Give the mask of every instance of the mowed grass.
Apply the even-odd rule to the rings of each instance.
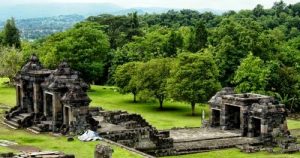
[[[96,144],[102,143],[104,142],[82,142],[76,139],[72,142],[68,142],[66,137],[59,137],[51,136],[48,134],[42,134],[36,135],[29,132],[27,132],[23,130],[12,130],[2,126],[0,126],[0,140],[7,140],[14,141],[21,145],[27,146],[31,146],[36,147],[45,151],[49,150],[52,151],[61,151],[68,154],[75,154],[76,158],[91,158],[95,157],[93,155]],[[125,150],[115,146],[112,146],[114,150],[113,157],[118,157],[139,158],[142,156],[139,156]],[[13,151],[10,149],[5,147],[1,147],[0,152],[6,152]],[[17,152],[19,151],[14,151]]]
[[[141,102],[137,103],[132,103],[132,95],[129,94],[125,95],[119,94],[114,87],[100,86],[92,86],[91,91],[87,92],[92,100],[91,106],[100,106],[107,110],[125,110],[131,113],[137,113],[142,115],[146,120],[159,129],[169,129],[173,127],[199,127],[201,124],[201,115],[202,110],[206,110],[206,118],[209,114],[207,105],[198,105],[196,109],[197,111],[197,116],[191,116],[191,110],[189,104],[176,102],[167,101],[164,106],[164,110],[159,110],[159,106],[157,102],[145,103]],[[0,139],[3,139],[15,141],[23,145],[28,145],[38,147],[44,150],[55,150],[62,151],[66,153],[75,154],[77,158],[86,158],[93,157],[95,145],[100,142],[92,142],[84,143],[77,140],[73,142],[67,142],[65,137],[56,137],[48,135],[35,135],[22,130],[12,130],[0,125]],[[202,153],[169,157],[171,158],[175,157],[186,158],[194,158],[198,157],[205,158],[261,158],[267,157],[274,158],[293,158],[300,157],[300,153],[290,154],[271,154],[264,152],[249,154],[242,153],[237,149],[223,149],[225,150],[220,150]],[[12,106],[15,104],[15,93],[14,88],[2,85],[1,82],[7,81],[7,79],[0,79],[0,103]],[[115,151],[113,157],[116,158],[134,158],[139,156],[133,154],[128,151],[121,149],[117,147],[113,147]],[[295,129],[300,128],[300,121],[292,120],[288,120],[289,129]],[[0,152],[8,149],[1,147]]]
[[[16,97],[14,88],[3,83],[5,83],[9,81],[9,79],[5,78],[0,78],[0,103],[12,106],[14,106],[16,102]]]
[[[207,118],[209,116],[208,107],[207,105],[197,105],[196,110],[196,116],[191,116],[191,109],[190,105],[186,103],[174,102],[168,101],[164,103],[163,110],[159,110],[159,105],[157,102],[153,102],[147,103],[143,102],[133,103],[133,95],[129,94],[124,95],[117,92],[116,88],[104,86],[92,86],[91,91],[87,92],[92,100],[91,106],[100,106],[107,110],[125,110],[131,113],[137,113],[142,115],[148,122],[154,126],[159,129],[169,129],[175,127],[201,127],[201,116],[202,110],[204,110]]]

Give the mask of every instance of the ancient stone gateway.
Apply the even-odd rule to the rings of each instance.
[[[79,73],[72,70],[66,62],[61,63],[56,70],[50,70],[44,69],[35,55],[33,55],[26,65],[21,70],[17,75],[15,79],[16,91],[16,99],[17,105],[12,109],[9,112],[6,116],[5,123],[15,128],[19,128],[21,127],[26,128],[37,133],[49,131],[56,132],[72,132],[79,133],[87,129],[94,128],[90,126],[97,126],[97,124],[90,124],[88,118],[89,118],[88,107],[90,100],[86,93],[89,86],[79,77]]]
[[[222,91],[218,93],[209,101],[211,108],[211,125],[214,127],[219,127],[224,130],[231,130],[235,129],[240,131],[241,136],[257,137],[264,141],[272,141],[272,134],[275,129],[283,133],[287,133],[287,120],[286,122],[287,112],[283,104],[280,104],[272,97],[256,94],[249,93],[243,94],[234,94],[233,91],[227,88]]]

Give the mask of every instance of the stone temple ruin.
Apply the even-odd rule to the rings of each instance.
[[[256,94],[247,93],[245,94],[234,94],[232,89],[226,88],[222,91],[217,93],[209,102],[211,106],[211,125],[215,127],[219,127],[224,130],[230,130],[235,129],[240,130],[241,136],[255,137],[259,137],[262,141],[268,142],[272,141],[272,133],[276,131],[284,133],[288,132],[286,119],[287,113],[283,104],[280,104],[272,97]]]
[[[70,69],[70,68],[66,62],[61,63],[56,70],[51,70],[43,69],[41,64],[36,56],[32,56],[30,60],[20,71],[15,78],[16,92],[16,107],[10,110],[10,111],[6,116],[4,122],[15,128],[27,128],[30,130],[37,132],[43,132],[50,131],[55,132],[68,131],[79,132],[89,128],[91,128],[93,122],[89,120],[88,110],[88,106],[91,100],[89,98],[86,93],[88,86],[83,80],[79,78],[79,73]]]
[[[211,117],[209,121],[209,127],[189,128],[177,128],[162,131],[157,129],[151,125],[139,114],[131,114],[124,111],[106,111],[99,107],[89,107],[90,100],[87,94],[88,86],[79,76],[79,72],[72,70],[66,62],[63,62],[54,70],[43,69],[37,57],[33,55],[28,62],[17,75],[15,79],[17,105],[6,113],[4,123],[13,128],[25,128],[32,132],[37,133],[45,132],[60,133],[69,135],[80,134],[89,129],[98,133],[102,138],[107,139],[121,145],[155,156],[161,156],[176,155],[194,153],[238,146],[243,145],[254,145],[271,146],[277,143],[280,146],[290,149],[290,144],[294,144],[294,151],[299,151],[294,138],[290,136],[286,123],[287,112],[282,104],[279,104],[274,98],[267,96],[249,93],[243,94],[235,94],[231,88],[225,88],[212,97],[209,102],[211,111]]]

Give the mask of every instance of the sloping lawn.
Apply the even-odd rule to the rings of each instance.
[[[167,101],[164,106],[164,110],[159,110],[159,106],[157,102],[147,103],[133,103],[131,94],[123,95],[118,93],[114,87],[100,86],[92,86],[92,89],[88,93],[92,100],[91,106],[100,106],[107,110],[125,110],[131,113],[140,113],[146,120],[159,129],[169,129],[173,127],[199,127],[201,124],[200,114],[204,109],[207,118],[209,114],[207,105],[198,105],[196,109],[197,111],[197,116],[191,116],[191,110],[189,104],[176,102]],[[12,130],[0,125],[0,139],[12,140],[17,142],[20,144],[34,146],[46,150],[55,150],[62,151],[66,153],[75,154],[79,158],[92,158],[95,145],[100,142],[92,142],[84,143],[77,140],[73,142],[67,142],[65,137],[56,137],[48,135],[35,135],[22,130]],[[264,152],[249,154],[242,153],[237,149],[227,149],[223,150],[220,150],[196,154],[177,156],[173,157],[192,158],[198,157],[209,158],[244,158],[248,157],[257,158],[271,157],[274,158],[291,158],[300,157],[300,153],[292,154],[271,154]],[[14,88],[3,85],[3,82],[7,81],[7,79],[0,78],[0,103],[11,106],[15,105],[15,93]],[[114,153],[113,157],[118,158],[134,158],[138,156],[117,147],[114,147]],[[289,129],[295,129],[300,128],[300,121],[288,120]],[[0,146],[0,152],[10,150]]]
[[[200,115],[203,109],[208,117],[208,105],[199,105],[195,108],[197,112],[195,117],[191,115],[191,109],[190,105],[186,103],[174,102],[168,101],[164,103],[164,109],[162,110],[159,109],[159,104],[155,102],[147,103],[141,102],[133,103],[133,99],[131,94],[122,95],[117,92],[116,88],[103,86],[92,86],[92,90],[88,93],[92,100],[91,105],[94,106],[100,106],[107,110],[125,110],[131,113],[137,113],[142,115],[146,120],[159,129],[169,129],[175,127],[201,127],[201,119]]]

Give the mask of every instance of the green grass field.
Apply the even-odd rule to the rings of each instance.
[[[197,112],[198,116],[191,116],[190,106],[188,104],[176,102],[167,101],[163,111],[159,110],[158,103],[132,103],[132,95],[122,95],[115,91],[115,88],[103,86],[92,86],[92,90],[88,93],[92,100],[91,106],[100,106],[108,110],[125,110],[132,113],[140,113],[146,120],[159,129],[169,129],[173,127],[200,127],[200,114],[202,110],[205,110],[208,116],[208,107],[205,105],[197,106]],[[15,141],[22,145],[27,145],[37,147],[43,150],[53,150],[62,151],[66,153],[75,154],[77,158],[92,158],[95,145],[100,142],[89,142],[87,143],[78,141],[68,142],[65,137],[56,137],[42,134],[40,135],[35,135],[23,130],[12,130],[0,124],[0,139],[10,140]],[[196,154],[177,156],[175,157],[184,158],[193,158],[197,157],[210,158],[244,158],[248,157],[255,158],[262,158],[266,157],[275,158],[293,158],[300,157],[300,153],[292,154],[271,154],[264,152],[249,154],[242,153],[237,149],[227,149],[223,150],[220,150]],[[7,81],[7,79],[0,78],[0,104],[12,106],[15,104],[15,93],[14,88],[3,85],[3,82]],[[138,156],[130,152],[114,146],[114,151],[113,158],[134,158]],[[288,120],[288,124],[290,129],[300,128],[300,121]],[[12,151],[9,149],[4,147],[0,147],[0,152]]]

